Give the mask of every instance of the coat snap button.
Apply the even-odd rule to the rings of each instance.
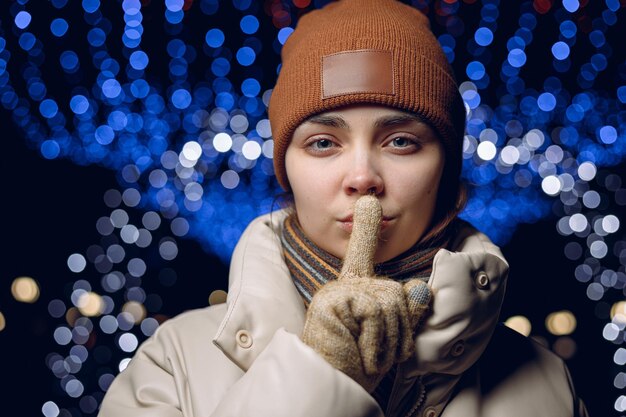
[[[423,414],[423,417],[435,417],[437,414],[437,412],[435,408],[433,407],[429,407],[427,408],[426,408]]]
[[[462,341],[458,341],[452,346],[451,350],[451,354],[454,358],[455,357],[461,356],[464,352],[465,348],[465,343]]]
[[[486,289],[489,285],[489,276],[483,271],[481,271],[476,274],[475,281],[476,284],[479,289]]]
[[[239,330],[236,334],[236,340],[238,345],[243,348],[250,348],[252,345],[252,338],[248,331],[244,330]]]

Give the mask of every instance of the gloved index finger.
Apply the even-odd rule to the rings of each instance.
[[[339,279],[351,277],[369,277],[374,276],[374,257],[377,247],[379,230],[382,217],[382,208],[377,198],[372,195],[365,195],[358,199],[355,204],[353,215],[353,226],[351,234]]]

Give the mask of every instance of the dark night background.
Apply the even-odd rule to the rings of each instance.
[[[0,332],[0,372],[3,388],[0,392],[0,415],[40,416],[42,404],[50,400],[60,403],[65,394],[60,388],[58,380],[46,366],[45,357],[59,347],[51,336],[59,321],[50,317],[47,307],[50,300],[67,297],[69,284],[72,280],[66,264],[68,256],[98,242],[100,236],[95,227],[96,220],[110,211],[104,204],[103,195],[108,189],[121,189],[114,172],[97,166],[79,166],[67,160],[45,160],[36,149],[29,149],[22,132],[16,127],[7,111],[0,109],[1,212],[2,232],[0,254],[0,310],[6,318],[6,328]],[[616,415],[612,404],[620,393],[612,384],[618,370],[612,359],[617,346],[601,337],[608,315],[609,304],[591,301],[585,294],[586,285],[574,279],[574,269],[578,263],[570,261],[564,256],[563,248],[569,240],[558,234],[555,226],[556,218],[550,218],[539,222],[520,226],[509,243],[502,248],[511,266],[507,295],[502,312],[502,319],[515,315],[525,315],[533,325],[532,335],[540,337],[551,347],[557,338],[547,331],[544,322],[547,315],[558,310],[572,310],[577,320],[577,328],[570,337],[576,342],[576,353],[567,363],[580,396],[584,399],[591,415],[596,417]],[[159,314],[170,317],[188,309],[206,306],[208,295],[215,289],[227,289],[227,267],[216,257],[203,251],[197,242],[181,238],[178,242],[180,255],[165,266],[178,271],[175,285],[163,286],[155,276],[147,275],[144,285],[161,295],[163,304]],[[19,303],[11,296],[11,282],[18,276],[33,276],[40,285],[41,295],[34,304]],[[626,182],[625,169],[621,167],[611,169]],[[158,48],[158,41],[147,39],[152,48]],[[615,49],[619,48],[621,39],[615,39]]]

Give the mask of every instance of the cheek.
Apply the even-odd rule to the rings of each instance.
[[[315,165],[315,162],[305,158],[296,151],[291,154],[288,152],[286,156],[286,168],[288,180],[293,194],[296,210],[301,220],[314,218],[316,213],[323,214],[322,208],[328,203],[328,193],[331,188],[328,182],[329,180],[327,171],[318,169]]]
[[[393,196],[393,199],[403,205],[408,209],[428,218],[435,207],[440,186],[441,172],[440,164],[435,163],[421,164],[414,168],[396,172],[394,179],[391,183],[393,190],[388,189]]]

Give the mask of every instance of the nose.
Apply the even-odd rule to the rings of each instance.
[[[344,177],[342,186],[346,194],[351,195],[357,194],[360,195],[370,194],[379,195],[383,192],[384,186],[384,182],[379,169],[373,157],[367,151],[354,155],[351,162],[348,163],[346,173]]]

